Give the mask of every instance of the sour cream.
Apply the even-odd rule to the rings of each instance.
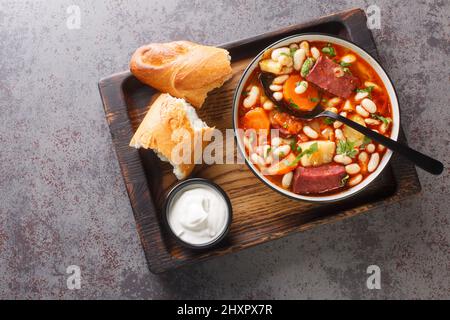
[[[194,245],[205,245],[213,242],[223,235],[228,225],[229,216],[229,208],[226,200],[222,194],[212,186],[200,183],[195,183],[187,185],[176,192],[169,204],[167,213],[167,221],[174,234],[186,243]]]

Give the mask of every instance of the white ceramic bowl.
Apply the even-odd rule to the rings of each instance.
[[[311,196],[296,194],[288,190],[282,188],[273,183],[263,176],[260,172],[249,160],[244,147],[241,137],[237,134],[238,124],[238,118],[239,100],[247,80],[257,66],[261,56],[268,49],[287,46],[292,43],[299,43],[304,40],[309,41],[323,41],[349,48],[370,64],[380,77],[388,93],[390,100],[392,109],[393,125],[390,138],[397,141],[399,130],[400,122],[398,100],[395,90],[390,79],[384,70],[374,58],[362,48],[348,41],[332,36],[320,34],[302,34],[300,35],[294,35],[280,40],[269,46],[256,56],[243,73],[235,93],[233,103],[233,125],[237,140],[238,149],[244,158],[246,163],[256,176],[271,188],[280,193],[294,199],[316,202],[333,202],[347,198],[357,193],[366,187],[381,173],[388,163],[392,155],[392,150],[387,150],[376,170],[366,178],[359,184],[351,188],[335,194],[320,196]]]

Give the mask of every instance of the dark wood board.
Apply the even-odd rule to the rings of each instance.
[[[203,251],[195,251],[182,247],[170,237],[162,222],[161,208],[168,190],[176,181],[169,164],[163,163],[149,150],[136,150],[128,146],[130,139],[145,115],[149,101],[156,91],[140,82],[128,72],[122,72],[103,79],[99,82],[99,88],[117,156],[133,210],[139,235],[143,246],[150,270],[154,273],[159,273],[191,263],[233,252],[294,233],[363,213],[380,206],[389,204],[417,193],[421,188],[414,165],[400,159],[395,155],[380,176],[363,191],[352,198],[333,204],[317,204],[289,199],[271,190],[255,177],[245,164],[222,164],[197,166],[193,176],[208,178],[219,184],[229,194],[233,206],[234,218],[229,234],[219,247]],[[230,51],[232,58],[233,78],[222,87],[210,93],[203,107],[199,112],[199,116],[211,126],[215,126],[219,129],[232,128],[231,108],[234,90],[242,72],[254,56],[268,45],[286,36],[308,32],[320,32],[335,35],[354,42],[364,48],[375,57],[378,56],[371,32],[366,26],[366,16],[360,8],[327,16],[310,22],[292,26],[247,39],[220,45]],[[407,142],[401,128],[400,140]]]

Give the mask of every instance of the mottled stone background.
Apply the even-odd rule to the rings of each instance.
[[[173,1],[81,1],[0,1],[0,298],[340,298],[450,298],[449,233],[449,102],[450,4],[449,0],[431,1],[288,1]],[[99,78],[126,69],[133,50],[146,42],[186,39],[208,44],[216,44],[250,36],[356,6],[364,8],[376,3],[382,10],[381,30],[375,30],[374,35],[382,61],[397,87],[401,104],[403,125],[411,145],[443,160],[447,168],[443,175],[435,177],[418,170],[423,189],[420,195],[370,213],[160,276],[149,274],[110,137],[97,87]],[[82,290],[71,291],[66,288],[66,266],[77,264],[82,268]],[[375,263],[382,269],[382,290],[366,289],[366,267]],[[81,30],[68,30],[66,26],[66,8],[73,3],[81,7]]]

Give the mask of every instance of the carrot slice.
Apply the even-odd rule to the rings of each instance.
[[[307,89],[304,93],[300,94],[295,93],[295,89],[298,83],[302,80],[300,75],[296,74],[290,76],[286,81],[283,86],[283,96],[287,103],[291,104],[292,108],[297,108],[302,111],[311,111],[320,101],[320,95],[318,90],[310,82]]]
[[[267,132],[269,131],[270,127],[270,121],[269,117],[264,109],[260,107],[258,107],[247,112],[245,115],[243,119],[243,123],[244,129],[267,130]]]
[[[274,164],[268,168],[263,172],[263,174],[268,175],[282,175],[294,170],[298,165],[298,161],[296,161],[296,156],[291,152],[287,157]]]

